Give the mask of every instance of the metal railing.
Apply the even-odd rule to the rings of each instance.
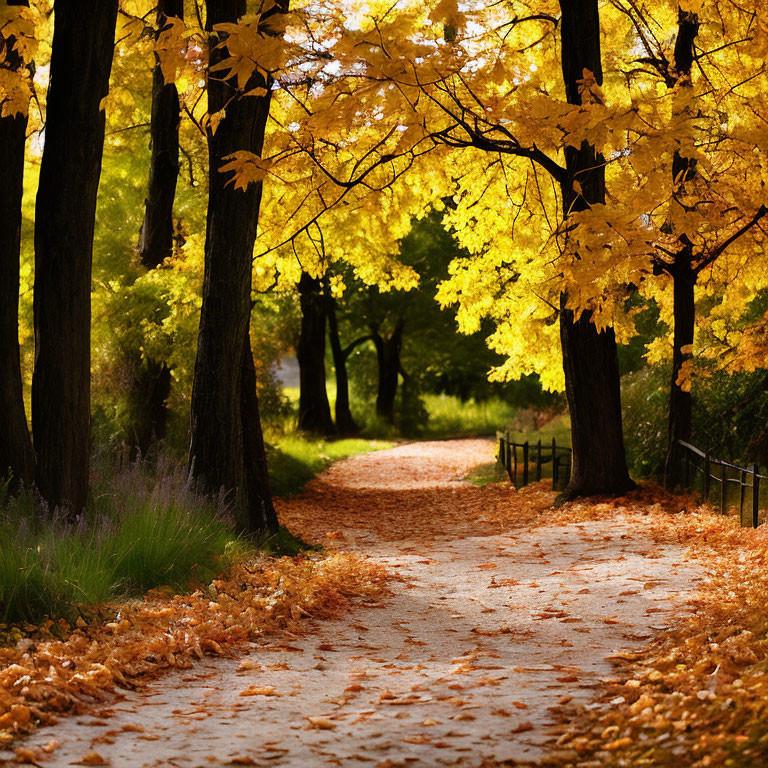
[[[682,450],[682,484],[687,489],[695,489],[699,474],[701,478],[701,492],[705,501],[709,502],[713,484],[719,484],[719,501],[721,514],[728,513],[729,488],[738,489],[738,506],[741,525],[757,528],[759,524],[761,480],[768,478],[760,474],[756,464],[744,467],[717,458],[680,439],[678,443]],[[748,495],[750,501],[746,505]]]
[[[569,447],[557,446],[554,437],[550,444],[543,445],[541,439],[532,444],[528,441],[519,444],[510,439],[510,432],[497,432],[497,461],[505,470],[511,482],[516,488],[525,486],[533,480],[541,481],[543,466],[552,463],[552,489],[557,490],[565,486],[570,478],[571,464],[571,451]]]

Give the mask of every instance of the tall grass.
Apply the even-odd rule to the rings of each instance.
[[[32,491],[0,499],[0,622],[39,621],[44,615],[54,619],[74,617],[79,605],[93,605],[163,586],[179,590],[210,579],[222,569],[222,558],[243,545],[231,529],[229,511],[223,499],[208,499],[196,493],[180,467],[162,466],[154,474],[138,463],[129,463],[95,478],[92,497],[85,512],[72,522],[57,513],[48,514]]]

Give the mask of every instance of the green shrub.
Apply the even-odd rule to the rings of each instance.
[[[660,476],[663,471],[667,437],[667,411],[669,394],[670,368],[666,366],[647,366],[639,370],[625,375],[622,379],[622,395],[623,425],[628,464],[631,474],[636,477]]]
[[[707,375],[706,369],[693,379],[693,393],[692,442],[702,450],[709,451],[713,456],[745,465],[754,462],[764,466],[768,465],[768,371],[729,374],[725,371],[717,371]],[[625,375],[622,380],[622,393],[625,441],[631,473],[639,477],[658,476],[662,474],[666,449],[670,370],[669,366],[647,366],[641,370]]]

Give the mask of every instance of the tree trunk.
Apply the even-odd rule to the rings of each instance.
[[[51,508],[66,506],[77,513],[85,506],[88,490],[90,411],[90,292],[94,222],[103,148],[105,115],[99,104],[108,93],[118,0],[56,0],[44,147],[36,202],[34,310],[36,353],[32,392],[32,413],[34,444],[37,456],[37,486]]]
[[[250,340],[250,333],[248,328],[244,346],[242,380],[242,428],[244,439],[244,457],[246,490],[249,506],[249,516],[247,530],[277,532],[279,526],[271,494],[266,453],[260,419],[256,375]]]
[[[300,372],[300,392],[298,425],[299,429],[322,435],[331,435],[335,432],[330,410],[326,387],[325,353],[326,301],[320,281],[303,271],[299,283],[301,314],[301,329],[297,352],[297,356]]]
[[[589,313],[583,313],[577,318],[571,310],[565,308],[566,296],[561,298],[560,328],[566,391],[571,419],[573,456],[570,482],[563,493],[564,498],[600,494],[621,494],[634,487],[628,473],[623,438],[618,361],[615,337],[612,328],[599,333]],[[585,69],[591,72],[598,83],[602,83],[599,12],[597,0],[561,0],[562,67],[567,98],[570,104],[580,104],[579,81],[583,79]],[[592,204],[605,203],[605,181],[604,160],[595,147],[585,142],[580,148],[567,147],[565,155],[568,178],[562,188],[564,215],[586,209]],[[574,181],[580,183],[581,193],[574,191]]]
[[[0,436],[0,483],[10,480],[14,491],[20,482],[31,484],[34,478],[34,458],[24,406],[20,361],[18,309],[19,305],[22,202],[25,147],[27,121],[26,115],[0,117],[0,165],[5,175],[0,187]],[[5,42],[6,47],[3,68],[20,71],[24,63],[13,47],[15,40],[11,35]]]
[[[261,155],[270,104],[271,84],[255,73],[246,85],[244,92],[260,87],[266,89],[266,94],[245,96],[237,92],[235,79],[224,74],[208,74],[209,113],[227,109],[215,133],[208,132],[209,158],[209,200],[207,218],[203,296],[191,407],[190,468],[203,490],[214,494],[224,489],[234,495],[238,528],[248,534],[278,527],[264,469],[266,461],[256,398],[255,377],[248,339],[251,308],[252,258],[262,192],[261,182],[248,185],[245,190],[236,190],[226,175],[219,172],[224,157],[242,149]],[[210,35],[210,65],[215,65],[229,56],[226,46],[220,46],[225,33],[213,33],[214,25],[237,22],[246,12],[246,0],[207,0],[207,28]],[[285,12],[285,6],[274,6],[272,13]]]
[[[138,454],[146,457],[153,443],[165,439],[167,428],[167,418],[168,412],[166,403],[171,387],[171,370],[164,364],[148,358],[138,362],[134,372],[129,395],[130,412],[132,417],[133,433],[132,437],[133,447]]]
[[[157,54],[153,74],[151,118],[150,126],[151,154],[147,198],[145,202],[145,213],[139,237],[139,252],[142,263],[148,269],[156,268],[173,253],[173,210],[179,167],[179,141],[180,107],[178,92],[175,83],[165,83]],[[169,17],[183,18],[183,0],[160,0],[157,10],[157,36],[167,26]]]
[[[673,284],[673,313],[674,321],[673,356],[668,417],[668,440],[664,474],[666,488],[674,488],[680,480],[680,451],[679,440],[690,441],[692,425],[692,399],[689,380],[684,390],[677,382],[683,366],[692,360],[692,347],[694,338],[695,316],[694,289],[697,276],[693,268],[689,257],[687,261],[678,255],[672,272]]]
[[[398,376],[401,369],[400,356],[404,326],[404,321],[401,317],[397,323],[393,332],[389,338],[384,338],[376,331],[372,333],[377,353],[379,379],[375,413],[389,424],[394,424],[394,413],[398,382]]]
[[[180,107],[178,92],[175,83],[165,83],[157,54],[153,71],[151,120],[150,125],[151,154],[147,197],[145,203],[145,213],[139,237],[138,249],[142,264],[148,269],[158,268],[173,253],[173,208],[179,171],[179,141]],[[141,455],[146,455],[153,440],[161,440],[165,437],[168,412],[167,399],[170,393],[171,379],[170,370],[164,362],[150,359],[140,360],[140,355],[134,367],[129,397],[133,404],[134,435],[133,446]],[[157,37],[172,17],[183,18],[183,0],[160,0],[157,10]]]
[[[346,350],[342,347],[339,333],[335,299],[331,296],[327,296],[329,335],[334,364],[336,383],[336,401],[335,406],[336,428],[340,435],[353,435],[360,431],[351,413],[349,398],[349,384],[346,363],[348,356],[357,344],[352,345]]]
[[[698,274],[692,263],[693,253],[692,244],[684,232],[680,237],[681,250],[677,252],[672,263],[665,268],[673,280],[673,319],[674,323],[672,371],[668,415],[668,439],[664,471],[664,484],[670,490],[680,483],[681,476],[681,450],[678,440],[690,441],[692,426],[692,397],[688,380],[685,391],[678,383],[680,372],[684,365],[691,362],[695,325],[695,308],[694,291]],[[698,17],[693,13],[679,9],[678,16],[678,31],[674,50],[676,83],[684,88],[691,88],[691,74],[694,58],[694,47],[699,28]],[[676,148],[673,158],[672,172],[679,196],[684,196],[686,183],[694,179],[697,173],[697,163],[695,159],[686,157]],[[675,231],[674,216],[677,204],[673,200],[666,226],[670,233]]]

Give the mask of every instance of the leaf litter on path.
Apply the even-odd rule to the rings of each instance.
[[[239,648],[248,658],[205,658],[197,664],[200,676],[172,672],[137,692],[127,692],[103,724],[72,718],[38,732],[23,745],[31,750],[53,737],[61,743],[45,764],[61,767],[90,754],[97,743],[100,755],[120,766],[231,764],[327,765],[493,765],[503,762],[558,759],[552,748],[567,755],[562,765],[574,765],[598,741],[613,756],[627,747],[622,727],[586,733],[601,716],[602,692],[614,685],[618,665],[643,665],[643,644],[663,627],[684,625],[691,615],[688,603],[703,569],[685,556],[688,530],[658,504],[655,490],[612,502],[570,504],[552,511],[553,494],[541,483],[516,493],[506,484],[478,487],[460,480],[473,467],[490,459],[491,441],[466,440],[406,445],[340,462],[310,484],[303,496],[279,503],[281,519],[295,532],[346,558],[366,553],[368,566],[389,570],[392,595],[384,598],[381,586],[352,605],[346,618],[324,618],[321,610],[299,620],[289,612],[281,635],[263,641],[243,638]],[[127,722],[143,728],[145,733],[120,729]]]

